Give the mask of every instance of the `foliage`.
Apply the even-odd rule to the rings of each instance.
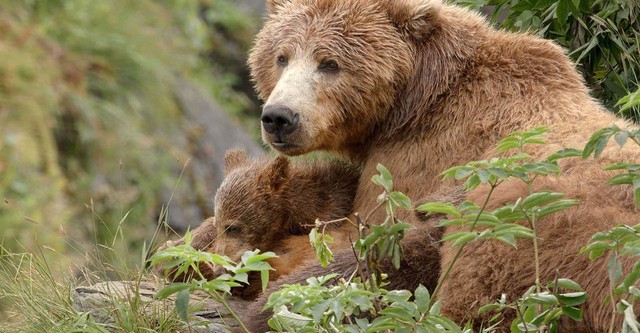
[[[640,296],[640,291],[635,285],[640,279],[640,261],[636,261],[629,273],[624,276],[621,258],[626,257],[634,257],[640,255],[640,225],[631,226],[621,225],[608,230],[594,234],[591,243],[581,249],[581,253],[588,253],[590,259],[594,260],[606,254],[609,256],[608,265],[610,288],[610,301],[612,308],[610,333],[614,328],[616,313],[622,313],[624,318],[622,332],[639,332],[640,324],[634,311],[633,306]],[[597,158],[611,138],[622,148],[630,140],[640,147],[640,130],[625,130],[613,125],[593,133],[583,152],[583,158],[587,158],[592,155]],[[623,171],[610,178],[609,184],[616,185],[629,185],[633,188],[635,206],[640,208],[640,164],[627,162],[611,164],[604,169]]]
[[[199,22],[197,1],[157,1],[29,0],[4,2],[0,9],[0,126],[0,195],[4,202],[0,211],[0,225],[3,229],[2,243],[10,250],[35,251],[42,242],[57,251],[73,253],[71,239],[87,243],[105,244],[121,235],[124,225],[128,231],[125,242],[109,245],[119,252],[132,252],[153,232],[163,194],[171,191],[181,169],[188,158],[191,133],[184,133],[184,119],[173,93],[177,75],[206,83],[208,90],[220,90],[224,83],[210,81],[211,67],[202,54],[208,50],[208,31],[203,22],[200,33],[193,27]],[[105,250],[99,261],[115,259],[112,251]],[[229,99],[222,99],[226,107],[235,103]],[[131,263],[138,258],[131,256],[127,260]]]
[[[596,97],[604,101],[606,106],[612,110],[623,112],[627,116],[636,120],[640,120],[639,94],[636,90],[640,83],[640,2],[632,0],[598,0],[594,1],[580,0],[459,0],[455,2],[479,9],[485,7],[487,11],[492,11],[491,20],[502,27],[512,30],[535,32],[545,38],[552,39],[570,51],[570,56],[578,63],[589,86],[594,90]],[[617,102],[625,96],[636,103]]]
[[[178,313],[184,321],[188,321],[189,299],[189,294],[194,291],[199,290],[203,291],[225,306],[247,333],[246,328],[224,299],[225,294],[231,294],[231,288],[249,284],[248,280],[250,272],[260,272],[263,292],[265,290],[269,279],[268,271],[273,269],[266,261],[276,256],[271,252],[259,254],[259,250],[247,251],[242,255],[240,263],[234,263],[228,257],[206,252],[198,251],[191,247],[191,235],[187,231],[184,244],[167,248],[154,254],[149,260],[152,267],[160,265],[165,269],[175,269],[175,277],[190,271],[194,273],[190,282],[176,283],[166,286],[154,296],[159,299],[163,299],[177,293],[175,305]],[[222,274],[211,280],[207,280],[203,275],[200,269],[200,263],[212,267],[219,266],[228,273]]]

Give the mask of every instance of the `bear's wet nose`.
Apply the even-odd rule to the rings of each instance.
[[[290,134],[297,128],[299,118],[298,114],[294,114],[288,107],[280,105],[274,105],[272,106],[268,106],[264,108],[261,119],[263,127],[267,133],[279,135],[278,136]]]

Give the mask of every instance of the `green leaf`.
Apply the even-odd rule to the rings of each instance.
[[[477,186],[481,184],[481,183],[480,179],[478,175],[472,175],[474,176],[469,177],[466,182],[465,181],[464,188],[467,190],[472,190],[476,188]]]
[[[446,236],[442,238],[442,242],[452,241],[453,242],[451,246],[456,246],[461,244],[463,245],[470,241],[475,240],[478,235],[476,232],[458,231],[447,235]]]
[[[412,204],[410,199],[404,194],[396,191],[397,192],[392,192],[389,194],[389,198],[394,204],[407,210],[412,210]]]
[[[567,158],[575,157],[579,157],[582,155],[582,151],[577,149],[572,148],[568,148],[556,152],[548,157],[547,157],[546,161],[549,162],[554,162],[560,159]]]
[[[616,175],[609,179],[608,184],[613,185],[621,185],[632,184],[634,180],[634,175],[626,173],[624,174],[620,174]]]
[[[416,210],[421,212],[434,213],[446,214],[458,218],[462,216],[453,205],[449,203],[437,202],[428,202],[417,207]]]
[[[557,2],[556,12],[556,16],[559,23],[564,26],[566,25],[570,10],[569,5],[569,1],[571,0],[561,0]]]
[[[610,282],[614,284],[623,276],[622,268],[621,264],[617,256],[616,256],[614,252],[610,257],[607,267],[608,269]]]
[[[184,321],[188,321],[188,308],[190,297],[189,289],[183,289],[177,294],[175,302],[175,307],[177,311],[180,318]]]
[[[250,264],[259,261],[263,261],[269,259],[270,259],[278,257],[272,252],[266,252],[261,254],[257,254],[257,252],[258,251],[254,252],[248,251],[254,255],[252,255],[247,257],[246,260],[246,264]],[[244,259],[243,262],[245,262]]]
[[[428,307],[430,302],[430,295],[428,290],[421,284],[420,284],[414,293],[416,306],[417,306],[418,311],[422,314],[426,313],[428,311]]]
[[[634,313],[634,307],[632,306],[628,306],[624,311],[624,325],[631,329],[632,332],[636,333],[640,333],[639,326],[636,315]]]
[[[456,180],[460,180],[468,177],[473,174],[476,170],[475,168],[471,167],[461,166],[463,167],[459,167],[455,172],[454,177]]]
[[[513,135],[502,139],[497,145],[497,150],[499,153],[503,153],[512,149],[516,149],[520,148],[520,139],[516,137],[512,136],[516,133],[511,134]]]
[[[625,96],[617,102],[615,106],[621,106],[620,108],[620,112],[623,112],[627,110],[637,106],[640,105],[640,89],[638,89],[638,90]]]
[[[580,292],[565,293],[556,295],[558,299],[563,305],[568,306],[574,306],[579,305],[585,302],[587,298],[587,296],[585,292],[582,291]]]
[[[547,292],[542,292],[540,293],[535,293],[530,295],[524,299],[523,304],[528,306],[533,305],[541,304],[542,305],[556,305],[559,303],[557,297],[554,295],[550,294]]]
[[[289,311],[283,304],[274,312],[274,317],[277,317],[277,320],[287,327],[297,330],[305,327],[308,323],[312,322],[312,319]]]
[[[582,315],[582,311],[578,308],[566,306],[561,308],[562,312],[570,318],[575,321],[582,321],[583,316]]]
[[[537,215],[540,220],[548,215],[567,209],[580,203],[578,200],[570,199],[560,200],[556,202],[549,204],[538,211]]]
[[[628,138],[628,134],[630,134],[626,131],[621,131],[614,136],[614,138],[616,142],[620,147],[624,146]]]
[[[155,294],[154,297],[156,299],[164,299],[173,294],[179,292],[183,290],[188,290],[194,286],[193,282],[191,283],[174,283],[167,286],[162,289]]]
[[[527,210],[537,206],[540,206],[556,200],[560,199],[565,196],[563,193],[551,192],[538,192],[530,195],[523,200],[522,199],[521,205],[523,209]]]
[[[261,285],[262,291],[263,293],[266,289],[268,285],[269,279],[269,272],[268,270],[264,270],[260,272],[261,274]]]
[[[563,289],[567,289],[572,290],[583,291],[583,288],[577,283],[570,279],[564,278],[559,278],[556,285],[556,281],[549,282],[547,286],[551,289],[553,289],[555,284],[558,288]]]

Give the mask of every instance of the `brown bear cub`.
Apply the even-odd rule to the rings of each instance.
[[[271,280],[290,273],[307,260],[315,257],[315,250],[310,246],[308,235],[315,220],[330,221],[350,215],[360,175],[360,169],[347,163],[338,161],[314,162],[291,162],[286,157],[249,159],[244,151],[232,150],[225,155],[225,178],[215,196],[215,216],[204,221],[192,234],[192,246],[199,250],[225,255],[237,262],[245,251],[259,249],[263,252],[272,251],[279,256],[269,261],[275,271],[271,273]],[[254,298],[260,290],[259,275],[249,277],[250,285],[236,292],[237,297]],[[204,277],[211,279],[220,274],[219,268],[213,269],[201,266]],[[340,247],[349,246],[341,243],[349,242],[348,235],[341,233],[333,236]],[[165,247],[180,244],[183,240],[168,242]]]

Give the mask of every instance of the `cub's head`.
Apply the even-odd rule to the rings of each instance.
[[[286,225],[290,221],[288,215],[292,209],[284,202],[283,193],[288,185],[290,169],[290,162],[285,156],[267,160],[263,159],[249,160],[245,151],[231,150],[225,156],[225,169],[226,175],[215,196],[215,225],[217,238],[211,250],[216,253],[229,256],[232,260],[237,261],[245,251],[259,249],[263,251],[275,251],[279,241],[292,233],[299,233],[294,226]]]
[[[429,36],[435,27],[441,4],[439,0],[268,0],[269,15],[263,28],[257,37],[249,61],[253,79],[260,98],[265,102],[261,118],[263,140],[276,150],[288,155],[297,155],[316,150],[343,151],[347,147],[359,144],[371,134],[377,124],[385,118],[413,74],[417,42]]]

